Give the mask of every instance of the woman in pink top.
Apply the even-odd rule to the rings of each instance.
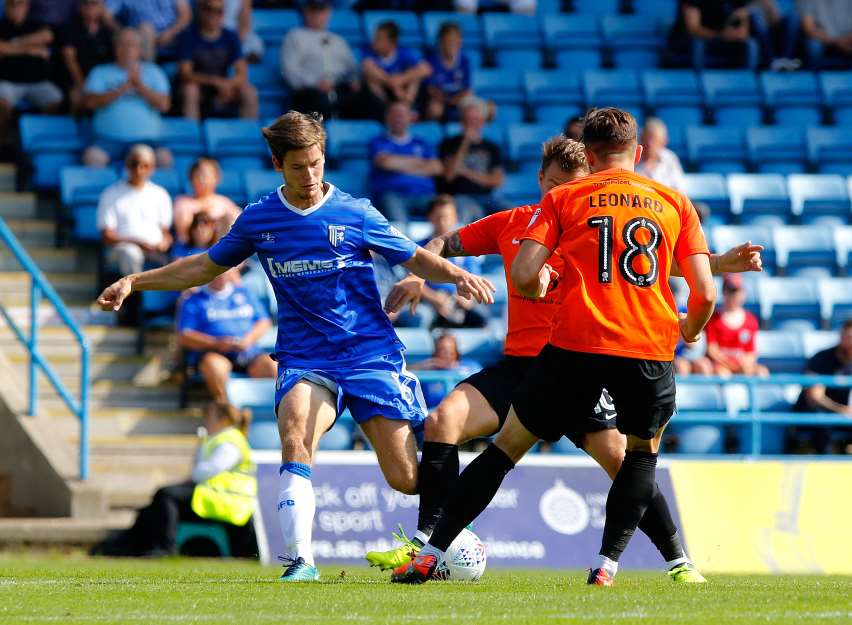
[[[240,209],[227,197],[216,193],[216,188],[221,179],[221,170],[216,160],[202,157],[195,161],[189,171],[190,180],[194,191],[193,195],[182,195],[175,199],[174,206],[174,224],[176,237],[180,242],[187,243],[189,236],[189,231],[195,214],[204,211],[215,221],[224,221],[226,226],[230,226],[240,213]]]

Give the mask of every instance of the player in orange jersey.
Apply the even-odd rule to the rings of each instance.
[[[417,534],[411,540],[401,534],[402,547],[386,552],[369,552],[366,557],[371,564],[385,568],[408,562],[407,552],[420,550],[440,516],[442,503],[458,477],[458,443],[474,437],[493,435],[505,420],[514,390],[549,337],[553,318],[562,298],[561,283],[550,282],[547,296],[539,299],[525,297],[509,284],[509,324],[504,359],[463,381],[446,397],[428,419],[420,469],[420,511]],[[502,255],[508,281],[510,267],[519,250],[520,240],[539,206],[529,205],[494,214],[430,242],[427,248],[445,257],[497,253]],[[573,420],[564,433],[577,447],[586,450],[613,478],[619,469],[625,450],[625,437],[615,430],[615,411],[605,390],[597,405],[581,419]],[[539,176],[539,184],[543,195],[559,184],[588,175],[588,169],[582,145],[561,135],[546,141]],[[671,569],[688,562],[663,495],[658,489],[642,521],[642,528],[660,550]],[[738,271],[760,270],[760,247],[746,243],[712,259],[714,270]],[[385,307],[396,311],[408,302],[418,303],[421,282],[415,278],[405,278],[389,297]],[[547,261],[557,274],[563,271],[561,257],[557,253]]]

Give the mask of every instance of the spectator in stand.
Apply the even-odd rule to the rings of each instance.
[[[3,18],[0,22],[0,131],[4,137],[0,141],[8,141],[9,133],[7,126],[13,111],[25,102],[46,113],[56,111],[61,104],[63,97],[61,90],[51,81],[50,46],[53,41],[53,34],[50,28],[29,18],[29,0],[6,0]]]
[[[510,12],[522,14],[527,14],[531,15],[535,14],[537,6],[537,0],[501,0],[500,3],[506,6]],[[455,9],[459,12],[476,14],[479,9],[479,0],[454,0]]]
[[[819,68],[826,64],[849,68],[852,63],[852,8],[847,0],[798,0],[797,7],[805,40],[807,56],[810,64],[815,68]]]
[[[176,238],[179,242],[185,243],[189,240],[190,228],[195,216],[200,213],[204,213],[215,223],[223,225],[226,231],[241,212],[234,202],[227,197],[216,193],[216,189],[221,180],[221,170],[218,163],[215,159],[203,157],[196,160],[190,168],[189,173],[190,182],[193,189],[193,195],[181,195],[176,198],[174,204],[174,226]]]
[[[97,214],[97,223],[106,251],[106,260],[108,268],[116,269],[123,275],[142,272],[146,265],[161,265],[168,261],[167,253],[171,245],[172,205],[170,196],[166,190],[149,180],[155,169],[155,153],[149,146],[140,144],[131,148],[126,159],[127,179],[119,181],[106,188],[100,196]]]
[[[255,343],[273,326],[266,311],[248,290],[239,284],[239,273],[235,267],[219,275],[206,285],[194,291],[181,303],[177,323],[179,345],[185,350],[199,352],[198,369],[205,381],[214,401],[227,401],[226,385],[232,371],[243,372],[254,378],[275,378],[277,374],[276,362]]]
[[[563,132],[567,137],[576,141],[582,141],[582,137],[584,124],[584,116],[576,116],[567,120]]]
[[[442,172],[441,162],[437,159],[434,147],[422,139],[410,134],[409,129],[413,114],[408,104],[398,100],[388,105],[385,116],[386,133],[374,138],[369,145],[371,168],[370,178],[371,196],[376,202],[376,207],[391,221],[407,222],[410,217],[423,216],[426,212],[427,204],[434,195],[435,189],[433,178]]]
[[[457,120],[459,116],[458,105],[466,97],[472,94],[471,87],[471,73],[469,59],[462,50],[462,30],[457,22],[444,22],[439,29],[436,50],[426,58],[432,72],[426,83],[427,99],[425,110],[425,118],[444,121]]]
[[[142,38],[143,57],[151,62],[159,57],[166,60],[174,55],[174,45],[178,35],[190,24],[192,17],[190,6],[187,0],[107,0],[107,8],[113,20],[122,25],[138,29]]]
[[[686,376],[691,374],[706,375],[714,375],[714,367],[711,360],[705,356],[707,340],[706,336],[703,332],[698,341],[692,344],[686,344],[682,340],[678,342],[675,353],[674,364],[675,373],[682,376]]]
[[[734,67],[755,66],[759,63],[759,44],[753,37],[749,6],[752,0],[730,0],[726,2],[715,0],[681,0],[675,23],[670,34],[667,48],[670,56],[669,63],[673,65],[687,65],[692,66],[703,65],[705,53],[725,60],[725,65]]]
[[[431,74],[431,68],[415,51],[398,45],[399,28],[395,22],[387,21],[379,24],[374,32],[371,46],[366,52],[362,65],[363,76],[366,83],[366,100],[364,113],[377,116],[380,120],[384,113],[384,109],[388,102],[399,100],[413,106],[417,97],[422,80]]]
[[[706,326],[707,349],[706,354],[712,363],[717,375],[728,376],[734,374],[752,376],[766,376],[770,374],[767,368],[757,362],[758,358],[756,342],[759,325],[757,318],[744,308],[746,293],[741,275],[736,274],[725,274],[723,281],[723,304],[721,310],[716,311]]]
[[[156,65],[141,60],[141,37],[135,29],[125,28],[118,32],[115,39],[115,62],[97,66],[91,70],[85,81],[83,103],[85,108],[94,112],[93,125],[94,144],[84,152],[83,161],[88,166],[107,166],[111,159],[121,158],[129,145],[140,142],[155,142],[160,136],[161,114],[167,111],[171,104],[169,81],[164,72]],[[172,158],[168,149],[158,149],[157,155],[159,167],[167,168],[171,166]]]
[[[256,120],[258,113],[258,96],[256,88],[248,83],[247,62],[243,57],[239,34],[223,27],[224,0],[201,0],[197,7],[197,20],[178,37],[177,48],[178,70],[184,117],[195,120],[208,117],[238,117]]]
[[[186,241],[176,240],[171,250],[171,259],[173,260],[205,252],[218,240],[217,231],[217,222],[207,213],[203,211],[197,213],[193,216]]]
[[[352,113],[352,95],[360,90],[357,74],[357,66],[352,50],[343,38],[327,29],[332,10],[329,2],[318,0],[309,0],[304,5],[302,11],[304,26],[291,29],[283,39],[280,58],[282,75],[292,92],[292,108],[303,113],[320,112],[326,119],[335,115]]]
[[[114,31],[107,17],[103,0],[79,0],[79,10],[61,32],[59,40],[62,59],[67,74],[66,79],[69,89],[69,98],[72,112],[81,113],[83,108],[83,91],[86,78],[94,67],[110,63],[114,60],[114,51],[113,47]]]
[[[32,19],[55,30],[59,30],[69,22],[73,17],[78,6],[78,0],[30,0],[30,10],[29,14]]]
[[[456,337],[451,332],[444,332],[435,337],[433,354],[429,359],[410,365],[409,369],[426,370],[443,370],[448,371],[471,370],[475,370],[482,367],[479,363],[462,359]]]
[[[225,0],[224,26],[229,29],[238,33],[242,44],[243,53],[249,63],[258,62],[262,59],[265,47],[263,41],[252,28],[252,0]]]
[[[651,117],[647,119],[644,125],[641,137],[641,143],[643,147],[642,158],[636,169],[637,173],[679,191],[684,191],[685,186],[684,173],[678,156],[666,147],[668,142],[668,131],[664,122],[658,118]]]
[[[462,134],[444,139],[439,146],[439,155],[443,165],[443,174],[438,181],[439,192],[449,194],[455,197],[463,223],[469,223],[481,217],[487,212],[493,212],[504,207],[495,196],[494,191],[504,182],[504,173],[500,148],[493,142],[483,137],[483,131],[489,106],[482,100],[471,95],[461,103]]]

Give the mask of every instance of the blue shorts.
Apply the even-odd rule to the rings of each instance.
[[[388,419],[409,421],[415,432],[422,431],[427,411],[419,380],[407,370],[403,354],[399,351],[390,354],[369,358],[361,363],[343,368],[331,367],[319,369],[291,368],[279,362],[275,399],[275,414],[278,415],[278,406],[283,398],[299,381],[304,379],[329,389],[337,395],[337,416],[341,414],[344,408],[348,408],[357,424],[376,416],[381,416]]]

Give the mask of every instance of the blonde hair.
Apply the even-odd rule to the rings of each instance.
[[[317,145],[324,154],[325,150],[326,133],[322,125],[322,116],[318,114],[309,115],[291,110],[278,118],[269,126],[262,128],[262,133],[274,158],[282,163],[287,151],[305,149]]]
[[[563,134],[552,137],[543,143],[541,167],[541,171],[545,171],[553,162],[557,163],[562,171],[568,173],[580,170],[588,172],[588,165],[583,144],[568,137]]]

